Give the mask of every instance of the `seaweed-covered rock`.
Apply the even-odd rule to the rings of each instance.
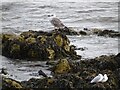
[[[116,57],[113,55],[109,56],[103,55],[94,59],[98,62],[95,63],[99,63],[97,65],[99,69],[104,70],[105,69],[114,70],[118,67],[118,63],[116,62],[114,58]]]
[[[100,89],[115,90],[119,90],[120,88],[120,84],[119,86],[120,80],[120,68],[118,67],[116,67],[113,65],[118,63],[115,60],[117,58],[118,60],[119,56],[119,53],[118,55],[104,56],[106,55],[102,56],[92,59],[84,60],[76,62],[73,62],[69,60],[65,59],[60,60],[57,64],[53,66],[53,72],[57,72],[55,73],[53,73],[53,77],[47,77],[35,79],[36,78],[31,78],[31,79],[27,81],[23,81],[21,82],[16,86],[22,85],[20,86],[25,87],[29,90],[30,89],[34,90],[39,89],[45,89],[45,88],[49,89],[62,90],[63,88],[75,90],[86,89]],[[102,75],[107,74],[108,78],[108,80],[107,81],[103,83],[104,82],[94,83],[90,83],[90,82],[95,76],[99,74],[99,73],[104,74]],[[99,65],[103,65],[102,67]],[[103,64],[106,63],[105,65]],[[115,62],[114,64],[114,60]],[[5,81],[4,83],[6,83]],[[6,90],[5,88],[4,90]],[[105,66],[106,65],[108,66]]]
[[[115,31],[111,30],[104,30],[98,29],[94,29],[92,30],[93,34],[97,34],[99,36],[103,36],[116,37],[120,37],[120,32]]]
[[[65,35],[79,35],[79,32],[76,31],[71,28],[66,27],[62,29],[56,29],[51,32],[56,32],[56,31],[61,33]]]
[[[66,35],[63,34],[57,31],[46,32],[40,31],[35,31],[29,30],[31,31],[21,33],[21,34],[17,36],[15,35],[7,34],[3,34],[1,35],[2,41],[2,47],[1,45],[2,51],[2,55],[3,55],[10,58],[25,59],[34,60],[32,59],[37,60],[55,60],[60,58],[69,57],[76,59],[80,59],[79,54],[78,56],[75,52],[75,50],[70,49],[70,42]]]
[[[119,68],[120,68],[120,53],[119,53],[114,57],[116,58],[114,58],[117,63]]]
[[[20,83],[20,82],[14,80],[9,78],[3,78],[2,81],[2,90],[11,90],[9,89],[14,90],[12,89],[18,90],[22,89],[23,87]],[[23,89],[23,90],[24,90],[25,89]]]
[[[53,70],[54,73],[57,74],[61,74],[69,72],[71,68],[67,59],[63,59],[59,60],[59,61],[55,66]]]

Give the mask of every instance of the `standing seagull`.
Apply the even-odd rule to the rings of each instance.
[[[103,80],[103,76],[104,75],[100,74],[94,78],[90,83],[94,83],[101,82]]]
[[[57,18],[55,14],[50,14],[52,15],[48,15],[48,16],[50,19],[51,24],[56,28],[54,29],[62,29],[67,28],[61,21],[59,18]]]
[[[102,82],[106,82],[108,79],[107,74],[104,74],[102,81]]]

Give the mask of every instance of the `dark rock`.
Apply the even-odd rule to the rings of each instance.
[[[88,31],[90,29],[87,28],[82,29]]]
[[[94,30],[93,33],[98,35],[99,36],[103,36],[116,37],[120,37],[120,32],[115,31],[111,30]]]
[[[118,53],[115,57],[115,61],[117,62],[119,69],[120,67],[120,53]]]
[[[72,60],[64,59],[60,60],[54,67],[55,67],[53,71],[53,77],[46,77],[37,79],[33,78],[27,81],[23,81],[19,84],[23,87],[25,87],[29,89],[36,90],[36,88],[40,88],[39,89],[43,88],[52,89],[54,88],[56,90],[63,90],[60,88],[68,88],[74,90],[85,89],[89,88],[90,89],[96,89],[119,90],[120,88],[120,84],[119,86],[120,80],[120,68],[117,67],[118,63],[114,60],[117,58],[118,60],[119,56],[119,53],[117,56],[113,55],[107,56],[103,55],[99,57],[97,57],[93,59],[83,60],[76,62],[70,61]],[[108,80],[106,82],[102,83],[102,82],[91,84],[90,82],[95,76],[99,74],[99,73],[103,74],[107,74],[108,78]]]
[[[47,76],[41,69],[40,71],[39,69],[38,74],[44,76],[42,77],[47,77]]]
[[[66,27],[63,29],[56,29],[51,32],[56,32],[56,31],[61,33],[65,35],[79,35],[79,33],[71,28]]]
[[[6,68],[2,68],[1,73],[2,74],[7,75],[8,73]]]
[[[10,58],[20,59],[37,60],[55,60],[59,58],[68,57],[70,57],[76,59],[80,58],[75,52],[75,50],[72,50],[70,46],[70,42],[66,35],[61,33],[61,32],[56,31],[56,29],[53,33],[53,31],[49,32],[38,31],[34,31],[30,30],[31,31],[21,33],[19,36],[8,34],[3,34],[1,35],[2,41],[2,55]]]
[[[63,59],[59,60],[57,64],[54,66],[53,71],[55,74],[59,74],[68,73],[69,72],[71,68],[69,63],[67,59]]]
[[[80,31],[79,34],[82,35],[86,35],[88,34],[84,31]]]
[[[51,61],[47,61],[46,64],[47,65],[56,65],[57,62],[55,61],[49,60]]]
[[[26,90],[31,90],[29,89],[25,89],[21,84],[21,83],[15,80],[8,78],[2,77],[2,90],[21,90],[19,89]]]

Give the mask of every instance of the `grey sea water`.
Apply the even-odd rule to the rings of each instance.
[[[73,2],[57,2],[57,0],[55,2],[51,2],[43,1],[40,0],[39,2],[3,2],[2,5],[2,30],[5,31],[14,30],[18,30],[22,31],[31,29],[34,30],[48,30],[52,27],[47,17],[48,14],[54,13],[63,21],[65,25],[72,27],[74,27],[79,30],[85,28],[97,28],[112,29],[117,30],[118,20],[118,3],[116,2]]]
[[[117,31],[118,31],[118,2],[80,2],[80,0],[38,0],[34,0],[30,2],[17,1],[13,0],[10,2],[9,0],[5,0],[1,5],[0,7],[2,7],[0,10],[2,13],[2,17],[1,15],[2,20],[2,24],[1,29],[2,27],[2,32],[9,32],[13,31],[14,32],[18,32],[30,30],[41,30],[48,31],[53,29],[53,27],[50,23],[48,18],[47,15],[55,13],[58,18],[68,27],[72,27],[77,31],[83,30],[83,28],[94,28],[107,29],[111,29]],[[70,40],[72,45],[74,45],[79,48],[85,48],[85,50],[83,51],[79,50],[75,51],[84,58],[93,58],[102,55],[106,55],[117,54],[118,52],[118,39],[116,38],[100,37],[93,35],[89,36],[67,36]],[[50,67],[44,64],[47,62],[35,61],[29,61],[12,60],[7,58],[3,56],[0,56],[0,68],[2,67],[6,67],[12,78],[19,80],[26,80],[32,77],[39,77],[37,74],[38,70],[42,69],[47,75],[51,75],[49,70],[46,69]]]

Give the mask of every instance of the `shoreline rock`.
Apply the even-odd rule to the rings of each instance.
[[[70,42],[66,35],[57,31],[51,32],[35,31],[30,31],[24,32],[17,36],[15,35],[7,34],[3,34],[1,35],[2,41],[2,55],[11,58],[20,59],[37,60],[43,60],[41,61],[48,60],[56,60],[56,59],[68,57],[76,59],[80,59],[82,57],[78,55],[77,55],[75,50],[72,49],[70,45]]]
[[[85,28],[84,31],[80,31],[80,33],[79,31],[80,35],[95,35],[100,36],[109,37],[113,38],[120,37],[120,32],[119,31],[109,30],[105,29],[105,30],[95,28],[93,29],[89,29]]]
[[[53,73],[53,77],[49,77],[37,78],[39,79],[32,78],[27,81],[18,82],[22,85],[22,87],[34,90],[38,88],[45,88],[50,89],[55,88],[57,90],[61,90],[61,88],[66,88],[78,90],[81,89],[88,89],[86,88],[93,89],[105,89],[116,90],[120,89],[120,84],[119,86],[120,80],[120,66],[118,61],[120,60],[120,53],[116,55],[111,55],[109,56],[103,55],[99,57],[93,58],[95,59],[82,60],[78,62],[73,62],[67,59],[63,59],[61,63],[61,59],[56,65],[53,65],[55,71],[59,72],[63,71],[63,73]],[[97,83],[91,84],[90,82],[95,76],[99,74],[99,73],[103,74],[107,74],[108,78],[108,81],[104,83]],[[64,60],[65,62],[65,63],[63,62]],[[4,87],[4,82],[3,85]],[[8,88],[7,86],[6,89]]]

